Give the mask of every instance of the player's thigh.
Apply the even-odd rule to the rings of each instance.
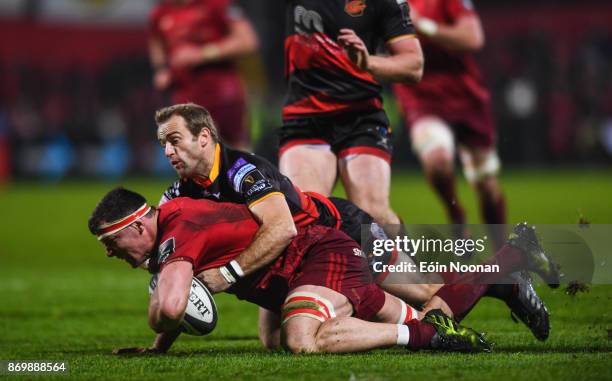
[[[423,305],[427,303],[444,284],[417,284],[399,283],[383,282],[380,286],[383,290],[395,296],[412,305],[417,306]]]
[[[266,349],[276,349],[280,348],[280,338],[281,320],[279,315],[267,309],[260,307],[259,312],[258,331],[260,340]]]
[[[441,118],[434,116],[424,116],[415,120],[410,129],[410,134],[413,151],[417,156],[426,170],[440,170],[452,168],[455,152],[455,144],[452,129],[448,123]]]
[[[289,291],[281,312],[282,316],[281,341],[283,346],[293,352],[312,352],[316,350],[316,339],[318,330],[322,323],[332,318],[352,315],[353,311],[352,305],[344,295],[329,288],[315,285],[301,285]]]
[[[348,198],[371,215],[376,218],[373,208],[388,207],[388,202],[391,174],[391,170],[389,162],[379,156],[368,154],[358,154],[350,157],[342,158],[339,163],[340,177],[347,193]]]
[[[285,175],[296,185],[303,191],[313,191],[326,196],[330,195],[336,180],[337,172],[337,158],[328,145],[321,144],[319,145],[297,145],[289,148],[283,151],[279,159],[279,170]]]

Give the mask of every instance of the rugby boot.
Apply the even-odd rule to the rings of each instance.
[[[509,244],[522,250],[526,256],[527,262],[527,269],[536,273],[552,288],[558,288],[560,281],[560,272],[558,267],[546,254],[540,243],[535,231],[535,227],[530,226],[526,223],[520,223],[515,226],[508,240]]]
[[[496,297],[504,301],[510,309],[512,319],[516,322],[521,321],[528,327],[537,340],[544,341],[548,338],[550,331],[549,313],[543,301],[537,294],[533,287],[531,278],[527,271],[523,271],[513,273],[508,276],[508,281],[514,284],[496,284],[490,286],[490,292],[495,294]]]
[[[462,326],[453,319],[446,315],[441,310],[438,309],[434,310],[430,310],[425,316],[422,321],[432,325],[436,332],[431,341],[431,348],[444,351],[469,352],[491,352],[493,345],[486,340],[484,334],[476,332],[475,330]]]

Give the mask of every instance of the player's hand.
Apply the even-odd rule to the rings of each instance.
[[[197,275],[197,278],[201,280],[211,293],[215,293],[222,292],[226,290],[231,286],[222,275],[218,267],[217,268],[209,269],[202,272]]]
[[[115,355],[120,355],[141,354],[161,354],[164,352],[154,348],[149,348],[133,347],[130,347],[126,348],[118,348],[113,350],[112,353]]]
[[[362,70],[366,71],[369,67],[369,53],[365,44],[357,34],[351,29],[340,29],[340,33],[338,37],[338,42],[346,51],[350,60]]]
[[[204,58],[203,51],[201,46],[191,45],[186,45],[178,48],[171,54],[170,59],[170,65],[175,68],[184,68],[191,67],[204,63]]]
[[[153,84],[156,90],[163,91],[167,89],[171,84],[172,80],[171,71],[166,68],[161,68],[163,69],[158,69],[155,73],[153,80]]]

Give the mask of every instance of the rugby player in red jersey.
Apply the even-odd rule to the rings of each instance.
[[[406,125],[409,129],[413,147],[423,166],[426,178],[443,202],[449,218],[453,224],[465,224],[466,217],[457,196],[454,173],[454,158],[457,144],[466,179],[475,187],[479,198],[482,217],[487,224],[504,224],[506,220],[505,202],[497,177],[500,165],[495,145],[495,128],[491,110],[490,94],[485,85],[475,59],[472,53],[483,48],[484,36],[480,19],[474,10],[471,0],[409,0],[413,21],[422,43],[426,66],[421,82],[413,86],[394,84],[395,94],[404,112]],[[494,235],[499,247],[503,242],[503,231]]]
[[[229,0],[164,0],[152,10],[150,17],[150,58],[155,71],[154,78],[155,88],[161,91],[170,90],[174,104],[191,101],[204,105],[214,113],[221,135],[227,143],[237,147],[248,147],[249,138],[245,123],[246,113],[245,94],[240,76],[234,61],[238,57],[255,51],[258,44],[257,37],[250,23],[244,16],[241,9]]]
[[[221,266],[236,279],[227,292],[272,311],[282,317],[282,346],[293,352],[311,352],[344,353],[401,345],[414,350],[425,348],[459,351],[490,351],[490,346],[479,333],[461,326],[439,310],[433,310],[424,315],[409,307],[399,299],[381,290],[374,282],[367,268],[367,260],[356,243],[339,230],[319,225],[303,227],[279,257],[269,262],[258,257],[254,262],[237,264],[235,258],[250,244],[260,227],[245,205],[179,198],[169,201],[158,208],[150,207],[141,195],[122,188],[116,188],[105,195],[93,212],[88,224],[91,232],[105,245],[108,256],[125,260],[133,267],[139,267],[147,261],[150,271],[159,274],[158,284],[149,303],[149,325],[158,334],[152,348],[125,349],[117,352],[166,352],[180,333],[180,325],[187,303],[192,277],[209,268]]]
[[[382,107],[381,86],[377,80],[397,81],[416,83],[421,78],[423,67],[422,52],[409,16],[408,6],[405,0],[288,0],[286,14],[285,62],[288,91],[282,114],[283,121],[280,136],[279,169],[302,189],[329,196],[339,174],[348,198],[382,224],[400,224],[400,219],[391,209],[389,203],[391,147],[389,121]],[[375,55],[376,49],[382,43],[389,55]]]

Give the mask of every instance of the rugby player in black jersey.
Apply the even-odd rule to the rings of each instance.
[[[423,57],[420,44],[409,16],[409,8],[405,0],[287,0],[286,9],[285,65],[288,91],[283,109],[283,125],[280,131],[279,169],[303,190],[329,195],[339,175],[349,199],[380,223],[387,225],[400,225],[400,219],[390,208],[389,202],[391,147],[391,129],[382,104],[381,87],[379,80],[417,83],[423,74]],[[377,54],[377,48],[383,45],[388,54]]]
[[[313,193],[302,192],[266,160],[255,155],[230,149],[220,142],[210,114],[202,107],[192,104],[179,104],[157,111],[158,137],[170,162],[180,177],[164,193],[160,203],[178,197],[202,198],[246,204],[261,225],[251,244],[236,259],[230,275],[220,267],[201,272],[200,277],[213,292],[224,291],[233,284],[244,268],[260,268],[274,260],[282,251],[296,234],[296,226],[315,223],[338,228],[359,242],[361,224],[373,223],[372,217],[348,201],[335,198],[329,199]],[[422,304],[429,300],[440,288],[417,279],[399,284],[381,284],[385,290],[412,304]],[[539,303],[528,308],[524,308],[525,301],[512,308],[517,315],[539,321],[537,325],[527,323],[533,331],[548,332],[547,311],[528,284],[517,285],[517,290]],[[280,323],[277,316],[264,309],[260,309],[260,335],[266,347],[278,341]],[[509,298],[514,301],[519,300],[509,291]],[[442,308],[445,299],[437,298]],[[519,306],[524,309],[522,314],[516,312]],[[419,276],[412,273],[406,275]]]

